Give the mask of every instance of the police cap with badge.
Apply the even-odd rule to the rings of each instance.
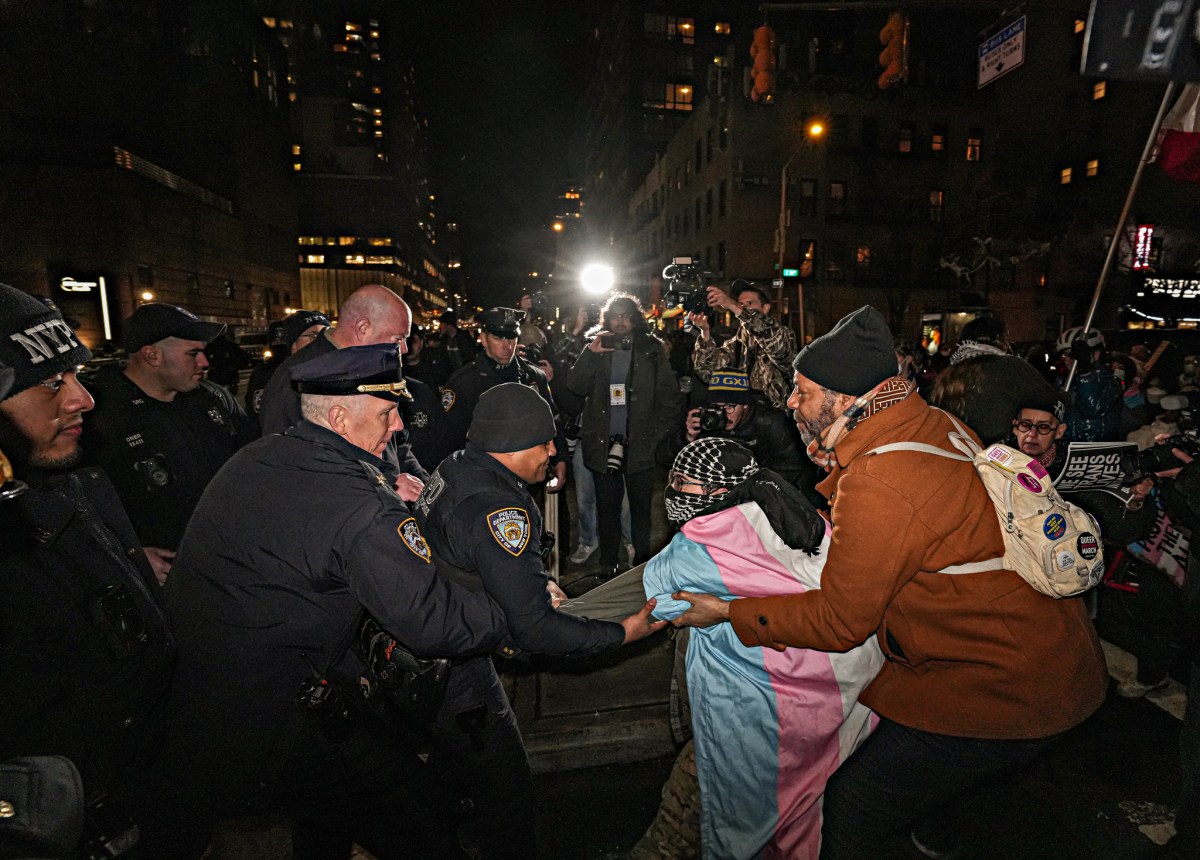
[[[292,372],[292,387],[301,394],[324,395],[370,395],[397,403],[402,399],[412,399],[402,375],[399,352],[396,344],[375,344],[364,346],[346,347],[320,356],[297,366]]]
[[[480,314],[478,318],[481,329],[494,336],[509,339],[517,338],[520,333],[520,323],[524,316],[524,312],[518,309],[502,307],[494,307]]]

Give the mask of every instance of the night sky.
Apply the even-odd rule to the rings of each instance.
[[[555,209],[555,198],[564,182],[575,179],[568,147],[587,75],[585,64],[585,3],[574,0],[558,3],[521,1],[496,4],[454,1],[417,4],[405,21],[419,29],[419,43],[425,46],[415,57],[419,107],[429,118],[430,161],[442,220],[458,220],[462,234],[464,271],[470,296],[480,305],[515,300],[525,273],[545,266],[546,226]]]

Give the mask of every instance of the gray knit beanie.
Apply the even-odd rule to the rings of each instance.
[[[0,365],[7,365],[13,372],[12,386],[5,397],[12,397],[55,375],[71,370],[91,359],[91,352],[76,337],[53,302],[46,303],[23,291],[0,282]]]

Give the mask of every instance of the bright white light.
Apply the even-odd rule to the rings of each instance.
[[[612,288],[614,281],[613,267],[602,264],[595,263],[587,266],[582,270],[580,279],[583,287],[587,292],[595,294],[603,294]]]

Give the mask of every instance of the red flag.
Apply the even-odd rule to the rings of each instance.
[[[1200,184],[1200,84],[1190,83],[1185,86],[1175,105],[1164,119],[1156,160],[1167,176]]]

